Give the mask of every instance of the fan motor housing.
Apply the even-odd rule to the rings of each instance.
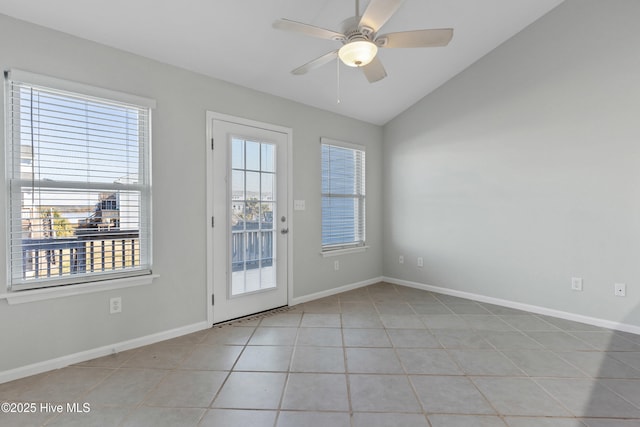
[[[342,33],[345,35],[345,39],[341,41],[345,44],[354,41],[362,40],[365,41],[373,41],[374,30],[370,28],[365,26],[358,27],[362,17],[356,16],[344,20],[341,25]]]

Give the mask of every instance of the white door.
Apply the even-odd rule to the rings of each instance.
[[[210,120],[212,143],[211,158],[208,162],[208,204],[212,213],[212,230],[209,234],[209,288],[212,292],[212,322],[217,323],[286,305],[288,300],[287,266],[288,256],[288,172],[287,158],[291,130],[239,119],[222,119],[211,116]]]

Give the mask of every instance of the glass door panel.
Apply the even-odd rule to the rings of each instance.
[[[274,288],[276,284],[276,244],[274,222],[277,204],[276,195],[275,144],[260,142],[234,137],[232,141],[232,172],[231,225],[230,229],[231,237],[231,297]]]

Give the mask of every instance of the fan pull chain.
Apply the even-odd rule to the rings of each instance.
[[[338,59],[336,59],[336,63],[337,81],[337,90],[336,94],[337,104],[340,104],[341,100],[340,99],[340,72],[339,74],[340,66],[340,60]]]

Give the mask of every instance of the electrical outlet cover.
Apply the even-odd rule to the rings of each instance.
[[[616,283],[614,286],[614,295],[616,296],[625,297],[626,295],[626,284],[622,283]]]
[[[574,277],[572,277],[571,280],[571,289],[575,291],[582,291],[583,289],[582,278]]]
[[[122,301],[121,297],[115,297],[110,299],[110,314],[113,314],[122,312]]]

